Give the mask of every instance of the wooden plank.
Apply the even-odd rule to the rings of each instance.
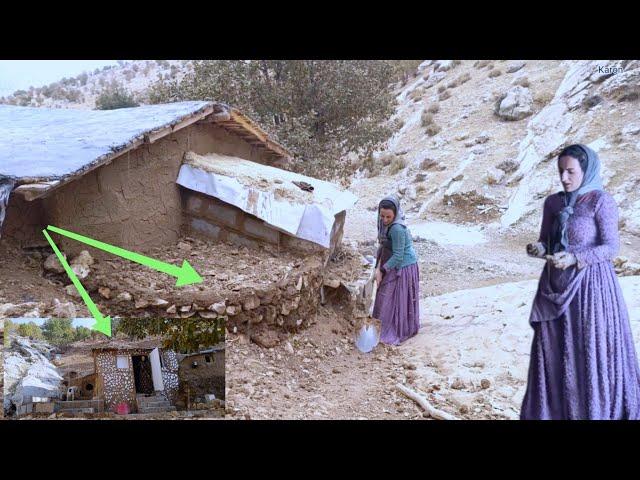
[[[38,198],[47,192],[51,188],[56,186],[60,181],[51,181],[49,182],[45,182],[29,184],[24,184],[14,189],[14,192],[22,195],[26,201],[32,201]]]
[[[172,129],[173,132],[177,131],[199,121],[203,121],[207,116],[211,115],[213,111],[213,107],[208,107],[202,112],[185,119],[178,123],[173,126]]]
[[[168,126],[161,129],[149,132],[144,135],[144,140],[146,144],[151,144],[173,132],[172,126]]]

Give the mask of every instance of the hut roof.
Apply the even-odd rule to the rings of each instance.
[[[277,159],[291,158],[292,154],[275,141],[253,121],[234,108],[222,103],[199,101],[191,101],[108,110],[83,110],[40,108],[0,105],[0,178],[7,177],[16,183],[17,189],[29,199],[34,199],[104,164],[109,163],[115,158],[146,143],[152,143],[165,136],[199,121],[216,124],[238,136]]]

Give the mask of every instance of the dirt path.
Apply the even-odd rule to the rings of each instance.
[[[399,347],[378,346],[373,353],[363,354],[354,347],[352,337],[353,328],[340,312],[325,308],[313,325],[272,349],[264,349],[247,341],[245,336],[228,335],[227,362],[227,414],[229,418],[277,419],[424,419],[419,407],[396,391],[395,386],[399,382],[423,393],[435,407],[463,419],[518,419],[520,402],[524,393],[532,333],[527,321],[542,263],[525,255],[523,246],[532,239],[532,234],[524,232],[500,232],[487,225],[483,231],[484,241],[467,245],[439,244],[434,240],[417,238],[415,247],[420,259],[422,327],[418,335]],[[640,278],[624,276],[621,280],[632,317],[632,324],[640,351]],[[622,254],[637,263],[637,255],[632,249],[635,238],[623,239]],[[346,240],[358,243],[363,254],[371,254],[373,248],[372,241],[356,236]]]

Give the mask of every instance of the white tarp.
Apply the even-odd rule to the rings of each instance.
[[[270,225],[292,235],[321,245],[327,249],[330,245],[330,237],[336,214],[353,207],[358,198],[350,192],[342,190],[334,184],[284,170],[235,157],[215,154],[200,156],[189,152],[185,157],[185,162],[181,167],[177,181],[179,185],[219,199],[261,219]],[[312,192],[306,192],[291,182],[307,182],[315,188]]]

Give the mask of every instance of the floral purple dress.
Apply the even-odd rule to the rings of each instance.
[[[521,419],[640,419],[640,373],[629,320],[628,312],[612,262],[619,249],[618,214],[616,203],[608,193],[598,190],[580,196],[568,224],[569,251],[576,256],[579,264],[562,271],[547,263],[542,273],[530,317],[530,324],[534,330],[527,387],[521,410]],[[561,195],[555,194],[546,199],[539,241],[546,244],[551,231],[554,216],[563,206]]]

